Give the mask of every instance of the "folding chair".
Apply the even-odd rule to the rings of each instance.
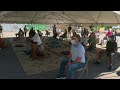
[[[87,71],[87,78],[88,76],[88,64],[90,60],[90,55],[89,55],[85,57],[86,62],[84,67],[77,70],[77,73],[79,71],[80,72],[81,70],[81,73],[79,77],[77,78],[80,79],[81,78],[85,70]]]
[[[113,61],[116,66],[117,63],[117,53],[114,53],[113,57]]]

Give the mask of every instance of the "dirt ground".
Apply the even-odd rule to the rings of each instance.
[[[112,70],[113,74],[112,73],[108,74],[108,71],[107,72],[105,68],[106,68],[106,64],[103,63],[103,64],[102,63],[100,68],[100,64],[99,67],[97,65],[90,64],[90,66],[89,67],[91,68],[89,69],[89,77],[87,78],[92,79],[99,76],[100,76],[99,78],[104,79],[104,78],[107,79],[107,78],[109,79],[113,77],[114,80],[114,77],[113,76],[117,77],[116,73],[115,73]],[[15,35],[17,32],[5,32],[3,33],[3,36],[5,38],[15,37]],[[117,36],[117,44],[118,44],[118,53],[120,53],[120,36]],[[117,69],[119,69],[120,70],[119,67],[120,65],[119,61],[114,68],[114,71]],[[105,74],[108,75],[108,76],[105,77],[103,77],[99,75]],[[101,45],[97,45],[98,48],[104,48],[105,46],[101,47]],[[42,33],[43,33],[43,35],[45,35],[45,32],[43,31]],[[119,57],[117,58],[117,61],[118,61]],[[104,35],[101,35],[102,38]],[[109,76],[110,74],[112,74],[111,76]],[[29,35],[27,34],[27,36]],[[118,79],[119,79],[119,76]],[[109,76],[109,78],[108,77]],[[52,35],[52,34],[51,35]],[[105,72],[106,72],[106,73]]]

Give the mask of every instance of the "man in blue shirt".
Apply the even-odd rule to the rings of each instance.
[[[72,45],[71,46],[70,54],[67,58],[65,57],[60,58],[60,67],[58,75],[56,78],[57,79],[65,79],[66,78],[65,73],[65,65],[69,65],[69,77],[70,79],[74,79],[74,74],[76,70],[81,68],[84,67],[85,63],[85,51],[84,47],[79,41],[79,40],[78,36],[73,36],[71,42]]]

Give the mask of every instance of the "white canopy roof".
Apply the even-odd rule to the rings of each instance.
[[[0,22],[3,23],[39,23],[52,24],[63,23],[67,24],[72,23],[78,23],[85,24],[83,23],[88,24],[86,23],[90,24],[95,23],[106,24],[110,23],[108,24],[119,24],[120,22],[120,15],[119,11],[113,11],[115,12],[111,11],[0,11]]]

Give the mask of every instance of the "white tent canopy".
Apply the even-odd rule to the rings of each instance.
[[[0,22],[3,23],[36,23],[53,24],[57,24],[61,23],[66,24],[72,23],[87,24],[95,24],[93,23],[98,24],[119,24],[120,22],[120,15],[119,11],[115,12],[117,11],[112,12],[114,11],[0,11]]]

